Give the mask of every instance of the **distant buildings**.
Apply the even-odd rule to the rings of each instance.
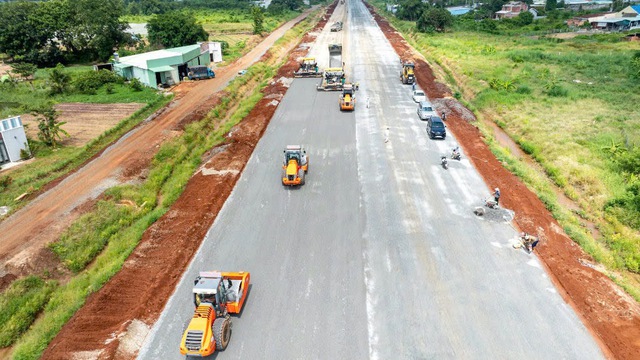
[[[0,165],[10,162],[16,162],[21,160],[21,150],[29,151],[27,140],[20,116],[0,120]]]
[[[633,5],[625,8],[618,12],[604,14],[599,16],[588,18],[589,23],[591,24],[592,28],[608,31],[618,31],[640,29],[640,5]]]
[[[525,12],[529,10],[528,6],[525,2],[514,1],[503,5],[501,10],[495,13],[495,19],[513,18],[518,16],[521,12]]]
[[[165,85],[173,85],[179,83],[187,73],[187,66],[204,65],[209,65],[214,55],[210,51],[208,42],[204,43],[154,51],[115,59],[113,68],[116,73],[130,80],[136,78],[146,86],[155,88],[159,88]]]

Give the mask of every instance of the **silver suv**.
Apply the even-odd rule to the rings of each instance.
[[[418,115],[421,120],[427,120],[432,116],[437,116],[437,115],[431,103],[427,101],[422,101],[418,103],[417,113]]]

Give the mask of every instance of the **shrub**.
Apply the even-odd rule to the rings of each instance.
[[[74,81],[74,85],[77,91],[86,94],[95,94],[96,90],[106,84],[111,83],[117,83],[119,76],[110,71],[102,69],[98,71],[85,71],[79,74]]]
[[[113,94],[114,92],[114,87],[112,83],[107,83],[105,87],[105,92],[108,94]]]
[[[25,147],[25,148],[20,150],[20,156],[21,160],[26,160],[30,159],[32,155],[30,151]]]
[[[553,97],[566,97],[568,94],[568,90],[557,84],[553,84],[555,85],[550,86],[546,92],[547,95]]]
[[[533,91],[527,86],[525,85],[522,85],[518,86],[515,92],[519,94],[529,94]]]
[[[12,182],[14,180],[8,175],[4,175],[6,176],[0,177],[0,189],[3,190],[7,188]]]
[[[130,82],[130,87],[135,91],[142,91],[144,86],[137,78],[133,78]]]

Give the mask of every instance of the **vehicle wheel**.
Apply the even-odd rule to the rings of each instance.
[[[216,344],[216,350],[225,350],[230,340],[231,334],[231,322],[229,318],[217,318],[213,324],[213,333]]]
[[[304,170],[300,169],[298,176],[299,176],[300,180],[300,185],[304,185],[305,183],[305,174]]]

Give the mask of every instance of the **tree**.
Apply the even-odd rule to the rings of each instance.
[[[548,11],[552,11],[556,10],[557,6],[557,0],[546,0],[545,10]]]
[[[518,24],[522,26],[524,26],[528,25],[532,23],[534,19],[534,15],[530,12],[528,11],[524,11],[519,14],[516,18]]]
[[[153,44],[161,45],[165,47],[176,47],[193,44],[199,41],[204,41],[208,39],[208,34],[200,24],[197,24],[195,18],[190,14],[174,11],[159,15],[150,20],[147,25],[149,42]]]
[[[454,20],[452,14],[447,10],[443,8],[431,8],[426,10],[418,20],[416,24],[419,31],[424,32],[429,32],[434,31],[443,32],[452,25]]]
[[[285,10],[295,11],[300,8],[303,4],[303,0],[272,0],[267,10],[271,13],[279,13]]]
[[[68,89],[71,79],[70,75],[69,75],[64,72],[64,67],[62,64],[58,64],[57,66],[49,71],[49,80],[50,92],[52,95],[65,93]]]
[[[264,16],[262,9],[258,6],[253,6],[251,9],[251,13],[253,20],[253,33],[256,34],[261,34],[264,30],[263,26]]]
[[[407,0],[400,3],[400,7],[396,13],[396,17],[400,19],[412,21],[417,21],[421,16],[428,6],[420,0]]]
[[[32,115],[35,116],[38,123],[38,138],[47,145],[55,148],[59,145],[58,140],[62,139],[62,135],[66,135],[68,138],[69,134],[65,130],[61,128],[67,122],[59,122],[58,119],[59,114],[51,104],[49,104],[42,107],[32,110]]]
[[[37,70],[37,68],[34,64],[28,63],[15,63],[11,64],[11,66],[13,73],[18,75],[24,79],[27,79],[33,76]]]
[[[29,2],[9,2],[11,3],[0,4],[0,53],[5,53],[11,57],[21,57],[24,61],[36,63],[40,57],[40,53],[55,35],[53,30],[40,13],[41,3]]]

